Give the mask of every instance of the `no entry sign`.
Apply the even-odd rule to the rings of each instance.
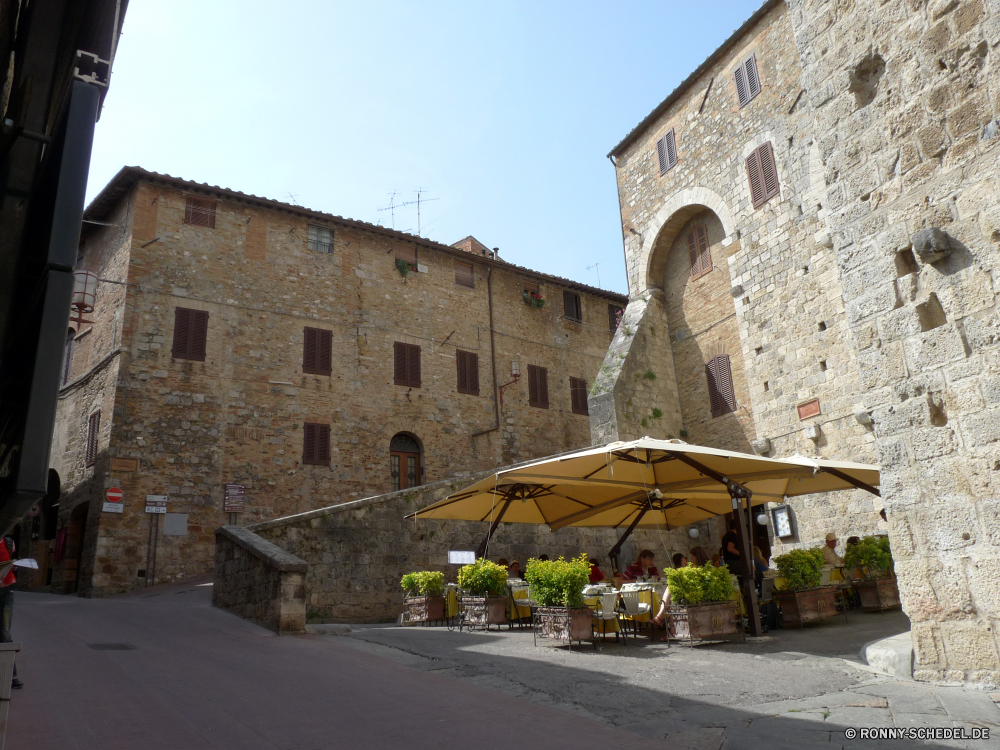
[[[113,487],[106,490],[106,498],[108,502],[121,502],[123,498],[123,491],[119,488]]]

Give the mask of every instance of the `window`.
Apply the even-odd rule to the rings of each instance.
[[[72,370],[72,365],[75,331],[71,327],[68,331],[66,340],[64,346],[63,369],[62,376],[62,386],[68,383]]]
[[[394,248],[394,255],[397,262],[401,261],[405,262],[410,270],[415,271],[417,270],[417,252],[415,247],[407,247],[403,246]]]
[[[184,223],[190,225],[201,226],[215,229],[216,207],[216,201],[209,199],[205,199],[188,196],[186,200]]]
[[[750,54],[733,72],[734,81],[740,109],[747,104],[760,93],[761,87],[754,54]]]
[[[390,443],[390,471],[393,491],[419,486],[421,482],[421,449],[416,440],[411,435],[400,433],[393,437]]]
[[[528,380],[529,406],[548,409],[549,405],[547,386],[547,372],[546,368],[529,365],[527,367]]]
[[[525,281],[522,283],[523,289],[523,299],[525,303],[533,307],[541,307],[544,303],[538,304],[541,299],[540,286],[538,283]]]
[[[330,465],[330,426],[326,424],[310,423],[304,423],[303,465]]]
[[[394,342],[394,385],[407,386],[413,388],[421,388],[421,371],[420,346],[399,342]]]
[[[573,414],[589,415],[587,396],[588,396],[587,384],[585,380],[580,378],[570,377],[571,406]]]
[[[707,236],[707,228],[703,225],[695,225],[689,232],[686,239],[691,268],[691,277],[695,279],[700,277],[712,270],[712,262],[709,242]]]
[[[470,288],[474,288],[473,264],[459,261],[455,261],[455,283],[459,285],[465,286]]]
[[[564,316],[575,321],[582,321],[582,313],[581,302],[579,294],[567,291],[564,291]]]
[[[304,332],[303,365],[303,373],[323,375],[332,375],[332,331],[305,327]]]
[[[666,134],[657,141],[656,145],[659,168],[659,172],[661,176],[677,164],[677,153],[674,129],[670,129]]]
[[[609,330],[612,332],[616,331],[620,323],[621,317],[624,313],[624,309],[620,305],[608,304],[609,324]]]
[[[457,374],[457,384],[459,393],[478,396],[479,390],[478,355],[474,353],[456,350]]]
[[[177,307],[175,311],[175,321],[172,354],[173,358],[201,361],[205,361],[207,334],[208,312]]]
[[[767,202],[771,198],[779,193],[779,185],[776,174],[776,168],[771,143],[767,142],[753,151],[746,160],[746,165],[753,207],[755,209]]]
[[[735,411],[736,406],[731,373],[730,359],[728,355],[717,355],[706,366],[709,396],[713,418]]]
[[[100,409],[91,414],[88,421],[88,431],[85,460],[85,467],[93,466],[96,462],[98,450],[99,432],[101,416]]]
[[[332,229],[311,224],[308,224],[308,249],[315,251],[329,254],[333,254],[333,239],[334,235]]]

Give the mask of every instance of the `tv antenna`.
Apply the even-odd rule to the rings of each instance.
[[[298,206],[299,205],[297,201],[297,194],[293,194],[289,191],[287,194],[291,203],[294,205]]]
[[[392,229],[395,229],[394,222],[394,212],[396,207],[399,207],[399,204],[395,204],[395,197],[398,191],[394,190],[390,195],[390,201],[389,206],[377,209],[381,212],[390,211],[391,225]]]
[[[603,288],[601,285],[599,269],[599,265],[609,260],[606,258],[599,261],[592,265],[587,267],[587,270],[596,269],[597,274],[598,278],[598,288]]]
[[[439,198],[422,199],[422,192],[428,192],[421,188],[418,188],[416,192],[417,200],[402,203],[400,206],[406,206],[416,204],[417,206],[418,230],[416,235],[421,236],[421,202],[428,202],[436,200],[439,200]]]

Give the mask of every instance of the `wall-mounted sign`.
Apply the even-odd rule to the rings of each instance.
[[[797,405],[798,416],[800,421],[821,414],[820,403],[818,399],[813,399],[811,400]]]
[[[128,458],[112,457],[110,468],[112,472],[133,472],[138,470],[138,459],[132,458]]]
[[[245,486],[238,484],[225,484],[224,507],[224,512],[229,513],[239,513],[244,512],[245,496]]]
[[[168,496],[164,495],[146,495],[145,513],[166,514],[167,510],[167,506]]]
[[[475,551],[459,551],[451,550],[448,554],[448,559],[450,564],[466,565],[475,563]]]
[[[794,536],[790,508],[786,505],[780,505],[772,508],[772,517],[775,536],[783,538]]]
[[[106,490],[106,499],[108,502],[117,503],[121,502],[123,498],[123,492],[119,487],[113,487]]]
[[[124,506],[124,502],[104,502],[102,508],[102,512],[119,513],[119,514],[123,513]]]

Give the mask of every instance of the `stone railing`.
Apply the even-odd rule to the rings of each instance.
[[[224,526],[216,529],[215,577],[213,591],[213,604],[280,634],[304,632],[306,618],[305,585],[308,563],[245,528],[234,526]]]

